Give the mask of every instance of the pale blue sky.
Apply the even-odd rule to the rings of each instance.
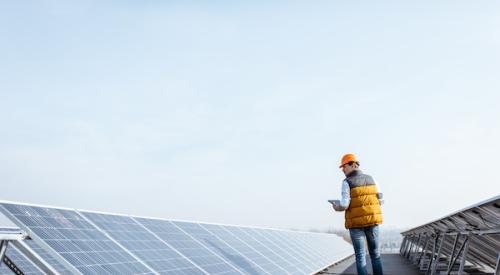
[[[363,170],[376,178],[385,193],[385,226],[415,226],[499,193],[496,167],[500,150],[500,34],[500,2],[494,1],[340,1],[268,2],[201,1],[188,3],[177,1],[2,1],[0,11],[0,169],[1,199],[160,217],[248,225],[305,229],[343,226],[343,214],[334,213],[325,200],[339,197],[343,176],[337,167],[341,155],[350,151],[360,157]]]

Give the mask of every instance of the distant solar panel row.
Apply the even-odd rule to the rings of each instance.
[[[61,274],[236,274],[309,274],[314,273],[352,254],[350,245],[335,235],[278,230],[189,222],[175,221],[65,209],[9,203],[0,203],[0,210],[17,225],[28,233],[32,240],[24,242],[50,265],[51,269]],[[22,255],[14,255],[19,257],[20,269],[26,269],[25,273],[40,274],[39,270],[24,259]],[[16,253],[10,247],[7,253]]]

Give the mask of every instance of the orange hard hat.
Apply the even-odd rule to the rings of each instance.
[[[341,161],[341,165],[338,167],[341,168],[346,164],[350,162],[359,162],[354,154],[346,154],[342,157]]]

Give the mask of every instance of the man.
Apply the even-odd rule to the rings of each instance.
[[[382,213],[380,205],[383,203],[380,189],[371,176],[362,173],[359,162],[353,154],[346,154],[342,158],[340,167],[346,177],[342,183],[342,197],[338,204],[334,202],[333,207],[336,211],[345,211],[345,226],[349,231],[354,249],[355,253],[357,271],[359,275],[363,275],[367,274],[366,266],[365,243],[365,236],[367,242],[374,275],[382,275],[383,273],[379,247],[379,224],[382,224]]]

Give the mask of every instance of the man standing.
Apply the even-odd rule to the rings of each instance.
[[[340,167],[346,177],[342,183],[342,187],[340,205],[334,203],[333,208],[337,211],[345,211],[345,226],[349,231],[355,253],[357,271],[359,275],[363,275],[367,274],[366,266],[365,241],[365,236],[367,242],[374,275],[382,275],[383,272],[379,248],[379,224],[382,224],[382,213],[380,205],[383,203],[380,189],[371,176],[364,174],[359,169],[359,162],[353,154],[346,154],[342,158]]]

